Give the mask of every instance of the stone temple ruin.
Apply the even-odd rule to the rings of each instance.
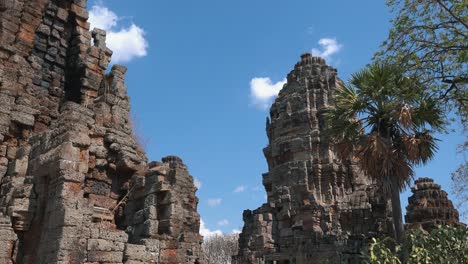
[[[267,202],[254,211],[246,210],[243,215],[245,224],[239,239],[239,254],[234,257],[235,263],[320,263],[321,259],[337,263],[344,260],[359,264],[359,256],[367,238],[378,233],[391,233],[390,225],[391,221],[386,199],[380,195],[379,188],[361,173],[355,164],[350,162],[343,164],[339,162],[323,132],[324,124],[323,110],[332,104],[332,95],[341,82],[337,77],[337,71],[326,64],[322,58],[314,57],[310,54],[304,54],[287,77],[287,82],[270,109],[270,118],[267,118],[266,129],[270,144],[263,150],[270,170],[263,175],[263,184],[267,193]]]
[[[408,198],[409,203],[407,207],[407,212],[405,217],[406,227],[408,229],[422,229],[427,231],[431,231],[441,225],[459,225],[459,213],[454,207],[452,201],[449,200],[446,192],[442,190],[440,185],[434,183],[433,179],[427,178],[421,178],[415,181],[415,185],[411,189],[413,195]]]
[[[0,264],[99,263],[118,264],[158,263],[162,264],[185,263],[191,264],[204,263],[199,232],[200,218],[197,209],[196,187],[182,160],[175,156],[164,157],[161,162],[148,162],[145,154],[134,138],[129,117],[130,106],[125,83],[126,67],[115,65],[106,73],[112,53],[106,46],[106,32],[98,29],[90,30],[85,0],[0,0]],[[254,211],[246,210],[243,215],[245,225],[239,239],[239,253],[233,259],[236,264],[271,263],[317,263],[324,258],[332,263],[360,263],[361,251],[372,236],[392,233],[388,200],[381,196],[378,186],[363,175],[353,162],[339,163],[323,131],[323,110],[333,103],[332,96],[336,87],[341,84],[336,70],[326,65],[323,59],[305,53],[288,76],[288,81],[271,108],[267,126],[269,145],[263,150],[270,170],[262,176],[269,201]],[[406,218],[409,228],[432,229],[436,224],[458,224],[458,214],[444,192],[428,178],[416,182]]]
[[[0,91],[0,263],[129,263],[202,263],[201,246],[202,238],[199,234],[199,218],[193,181],[181,159],[174,156],[165,157],[161,162],[149,162],[133,137],[129,116],[130,106],[124,83],[126,68],[115,64],[109,74],[105,73],[113,52],[106,47],[106,32],[95,28],[91,33],[85,0],[1,0]]]
[[[267,118],[266,127],[269,143],[264,152],[268,165],[269,171],[263,175],[263,184],[267,193],[267,202],[254,211],[244,210],[243,219],[245,223],[239,239],[239,254],[233,257],[234,263],[265,264],[363,263],[362,256],[371,237],[388,235],[393,236],[393,226],[389,201],[383,196],[377,184],[372,182],[351,162],[341,163],[337,158],[324,132],[324,109],[333,104],[333,94],[335,89],[343,83],[338,79],[336,70],[326,65],[324,59],[307,54],[302,55],[301,60],[287,76],[287,82],[270,109],[270,118]],[[458,222],[458,214],[447,198],[447,194],[430,180],[421,178],[413,189],[414,195],[409,200],[407,220],[408,227],[420,225],[424,227],[435,224],[450,224]],[[421,204],[422,198],[428,203],[430,208]]]

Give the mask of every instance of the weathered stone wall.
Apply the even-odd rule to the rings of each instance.
[[[440,185],[434,183],[433,179],[427,178],[420,178],[415,181],[415,185],[411,189],[413,195],[408,198],[408,205],[406,208],[407,212],[405,216],[406,228],[409,229],[421,229],[426,231],[430,231],[442,225],[459,225],[459,213],[454,207],[452,201],[449,200],[446,192],[442,190]]]
[[[130,106],[125,84],[126,67],[114,65],[109,73],[105,73],[112,54],[105,44],[106,33],[98,28],[91,32],[87,21],[86,0],[1,0],[0,5],[0,25],[1,29],[0,52],[0,263],[201,263],[199,220],[193,179],[180,159],[176,157],[167,157],[160,163],[147,163],[147,158],[133,137],[129,116]]]
[[[270,110],[270,116],[267,120],[266,129],[270,144],[263,150],[268,163],[269,172],[263,175],[263,184],[267,193],[267,203],[254,211],[246,210],[243,216],[245,224],[239,239],[239,255],[234,257],[235,263],[319,263],[324,260],[339,263],[346,261],[353,263],[361,263],[360,252],[371,235],[391,233],[387,200],[382,198],[376,185],[361,173],[355,164],[339,162],[324,132],[324,121],[323,112],[332,103],[334,90],[342,83],[337,77],[337,71],[331,67],[327,66],[322,58],[304,54],[301,59],[287,77],[287,83],[280,92]]]
[[[173,156],[163,158],[163,163],[155,162],[150,163],[150,168],[146,175],[144,185],[134,184],[137,188],[130,196],[124,211],[125,221],[131,242],[145,245],[150,252],[159,255],[160,263],[196,263],[201,261],[199,244],[193,242],[200,241],[199,228],[200,217],[196,210],[198,199],[195,195],[196,188],[193,183],[193,179],[188,173],[187,169],[180,158]]]

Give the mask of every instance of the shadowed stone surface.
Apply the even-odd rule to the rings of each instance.
[[[391,234],[390,212],[387,208],[387,200],[382,198],[376,185],[361,173],[355,164],[339,162],[324,133],[324,122],[323,111],[333,103],[333,92],[341,83],[334,68],[327,66],[322,58],[314,57],[310,54],[304,54],[287,77],[287,82],[271,107],[266,126],[269,143],[264,152],[268,165],[269,171],[263,175],[263,184],[267,193],[267,202],[254,211],[246,210],[243,215],[245,224],[239,239],[239,253],[234,258],[235,263],[319,263],[326,260],[332,263],[340,263],[344,261],[351,263],[361,263],[360,254],[370,237],[376,235]]]
[[[434,183],[433,179],[427,178],[420,178],[415,181],[415,185],[411,189],[413,195],[407,199],[409,203],[406,208],[407,212],[405,217],[406,227],[408,229],[422,229],[426,231],[430,231],[441,225],[456,225],[460,224],[458,211],[455,209],[446,192],[442,190],[440,185]]]
[[[126,67],[114,65],[109,73],[105,73],[112,54],[105,44],[106,32],[98,29],[90,31],[85,0],[1,0],[0,5],[1,46],[0,52],[0,263],[202,263],[201,253],[196,191],[193,181],[181,159],[173,156],[164,158],[162,163],[155,162],[148,164],[145,154],[134,139],[129,117],[130,107],[125,80]]]

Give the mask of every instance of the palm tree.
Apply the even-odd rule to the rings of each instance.
[[[439,107],[436,100],[428,93],[429,89],[420,86],[415,78],[406,77],[399,68],[391,65],[373,64],[358,72],[353,75],[348,85],[342,84],[337,88],[335,96],[335,105],[325,111],[329,135],[340,160],[354,160],[363,172],[380,184],[385,194],[391,198],[395,239],[401,243],[403,234],[403,226],[400,199],[399,193],[409,185],[414,175],[414,166],[424,164],[432,159],[437,149],[437,139],[432,136],[435,131],[443,131],[445,124],[445,114]]]

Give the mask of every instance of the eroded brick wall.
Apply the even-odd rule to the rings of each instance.
[[[193,179],[180,159],[176,157],[165,158],[162,163],[148,163],[145,154],[133,137],[129,115],[130,105],[125,84],[126,67],[115,65],[106,73],[112,53],[105,45],[106,32],[98,29],[90,30],[85,0],[1,0],[0,5],[1,16],[0,79],[0,242],[0,263],[203,263],[200,248],[199,219]]]

